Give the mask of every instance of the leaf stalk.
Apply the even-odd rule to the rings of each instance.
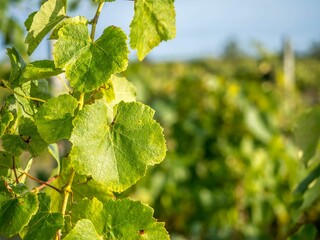
[[[10,91],[12,93],[17,95],[26,99],[32,100],[45,103],[46,101],[42,99],[29,96],[26,96],[17,92],[10,88],[8,84],[6,84],[6,83],[3,79],[2,81],[9,92]]]
[[[16,169],[16,162],[15,157],[12,157],[12,167],[14,174],[17,185],[19,182],[19,180]]]
[[[96,26],[98,22],[99,17],[105,2],[101,2],[101,4],[100,2],[96,11],[96,13],[92,21],[92,22],[91,37],[90,35],[92,42],[94,39],[96,28]]]

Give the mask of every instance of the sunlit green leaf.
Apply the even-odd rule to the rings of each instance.
[[[85,17],[81,16],[77,16],[72,18],[67,18],[60,22],[53,30],[50,36],[50,39],[57,39],[59,38],[58,33],[61,28],[66,25],[73,23],[78,23],[86,25],[88,24],[88,20]]]
[[[112,91],[114,95],[111,99],[107,97],[108,106],[112,107],[117,104],[121,102],[121,101],[128,102],[136,101],[136,89],[133,84],[123,77],[118,77],[114,75],[113,75],[110,80]],[[107,91],[108,93],[108,88],[103,91],[106,92],[106,96],[108,96]]]
[[[25,145],[27,150],[29,151],[32,156],[37,156],[41,153],[46,149],[48,145],[39,134],[36,126],[34,122],[27,118],[23,118],[19,126],[19,133],[21,138]]]
[[[141,239],[164,240],[169,239],[169,235],[164,227],[164,223],[157,222],[153,217],[153,209],[148,206],[143,204],[140,202],[133,201],[129,199],[117,200],[109,200],[102,203],[95,199],[90,200],[86,199],[75,205],[72,211],[73,222],[83,218],[90,219],[99,235],[103,235],[103,239],[128,239],[137,240]],[[96,206],[98,210],[94,210]]]
[[[2,136],[2,146],[6,152],[7,152],[12,155],[17,157],[21,155],[23,151],[27,150],[27,147],[21,136],[12,134],[6,134]]]
[[[57,231],[62,228],[63,224],[63,218],[62,214],[58,213],[52,213],[50,210],[50,199],[47,195],[43,193],[39,193],[38,196],[39,204],[39,208],[36,214],[32,218],[27,226],[23,230],[20,234],[23,240],[51,240],[55,236]]]
[[[111,120],[110,123],[112,120],[113,116],[113,112],[114,106],[122,101],[127,102],[131,102],[136,101],[136,89],[133,84],[123,77],[118,77],[114,75],[113,75],[108,83],[104,89],[102,89],[102,93],[104,94],[107,104],[106,104],[108,108],[108,116]]]
[[[8,168],[12,168],[13,166],[13,156],[10,154],[6,152],[0,151],[0,166]]]
[[[7,51],[7,55],[9,56],[11,63],[11,72],[9,82],[14,86],[18,86],[21,84],[20,79],[22,72],[26,65],[24,61],[21,56],[15,48],[14,47],[12,48],[8,48]]]
[[[0,151],[0,176],[8,176],[10,173],[10,169],[14,168],[13,167],[13,156],[10,154],[6,152]],[[17,166],[19,164],[16,164],[16,168]]]
[[[28,45],[28,54],[31,55],[45,36],[65,17],[66,11],[66,0],[48,0],[42,4],[40,10],[36,13],[32,13],[27,20],[25,24],[28,30],[28,34],[25,41]]]
[[[99,240],[103,239],[97,233],[93,224],[90,220],[86,219],[82,219],[77,222],[75,226],[64,239],[67,240],[89,240],[87,239],[94,240]]]
[[[120,192],[129,187],[142,177],[145,173],[147,165],[157,164],[163,160],[166,150],[165,141],[162,132],[162,128],[153,119],[154,111],[148,107],[140,103],[134,102],[127,103],[121,102],[116,107],[113,120],[110,124],[108,120],[108,113],[106,105],[101,102],[96,102],[95,104],[87,106],[81,111],[77,115],[73,122],[74,128],[70,140],[73,145],[70,155],[74,169],[80,174],[85,175],[90,175],[97,181],[106,184],[111,191],[116,191]]]
[[[174,0],[135,0],[134,7],[135,12],[134,17],[131,23],[130,28],[130,45],[132,48],[137,50],[138,59],[143,60],[146,55],[155,47],[162,41],[165,41],[174,38],[176,34],[175,21],[175,17]]]
[[[53,143],[61,139],[68,139],[70,136],[72,128],[72,123],[74,112],[78,105],[78,101],[70,95],[61,95],[57,97],[49,99],[48,101],[41,106],[35,116],[36,123],[39,133],[42,137],[47,143]]]
[[[9,134],[5,134],[2,138],[2,144],[4,149],[9,153],[15,156],[20,156],[24,150],[28,150],[32,156],[37,156],[41,153],[47,148],[47,144],[40,136],[37,130],[35,123],[31,120],[27,118],[22,118],[19,127],[19,135]]]
[[[35,114],[37,111],[37,109],[40,104],[40,102],[35,100],[30,99],[30,97],[45,100],[51,97],[49,92],[49,88],[48,81],[46,80],[33,80],[22,84],[21,86],[14,89],[15,93],[14,95],[17,101],[16,103],[18,116],[22,116],[28,118],[33,118]]]
[[[34,17],[37,12],[37,11],[33,12],[27,17],[27,18],[24,23],[25,26],[27,31],[29,31],[31,27],[33,20]]]
[[[4,134],[7,129],[8,125],[9,127],[10,122],[14,120],[14,117],[12,113],[7,111],[2,115],[0,117],[0,137]]]
[[[90,199],[94,197],[101,201],[105,201],[114,198],[113,194],[109,191],[109,188],[105,185],[95,181],[96,180],[90,179],[84,182],[75,182],[73,185],[73,189],[74,199],[79,201],[86,197]]]
[[[72,87],[81,92],[88,92],[93,90],[106,83],[112,74],[124,71],[126,69],[128,62],[128,50],[126,42],[126,35],[121,29],[113,26],[106,28],[100,38],[93,42],[89,36],[86,24],[79,22],[75,23],[73,22],[62,26],[58,33],[59,38],[57,42],[54,46],[54,60],[57,67],[65,68],[67,78],[68,78]]]
[[[28,223],[32,217],[36,212],[38,208],[38,202],[37,197],[35,193],[29,192],[24,195],[20,196],[15,196],[8,192],[2,191],[0,193],[0,235],[3,235],[7,237],[11,237],[15,235],[21,231]],[[2,185],[5,183],[1,180],[0,184]],[[3,188],[3,186],[0,187]]]
[[[103,218],[102,211],[103,213],[103,203],[98,200],[95,198],[91,199],[85,198],[84,199],[76,204],[73,205],[72,212],[72,222],[76,222],[81,219],[89,219],[93,222],[96,229],[99,234],[103,231],[105,224]]]
[[[63,72],[61,69],[55,68],[54,62],[51,60],[39,60],[41,61],[37,61],[27,64],[23,71],[22,76],[21,76],[24,81],[29,80],[35,80],[49,77],[58,75]]]

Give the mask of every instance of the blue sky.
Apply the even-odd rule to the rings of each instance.
[[[150,58],[155,59],[182,59],[205,56],[217,56],[222,52],[226,42],[232,39],[237,40],[242,48],[250,52],[254,51],[253,42],[259,42],[267,49],[271,51],[276,51],[281,49],[284,38],[290,38],[295,49],[299,51],[303,51],[307,49],[312,41],[320,41],[320,0],[242,0],[240,4],[238,0],[176,0],[175,3],[177,15],[177,35],[176,39],[162,44],[151,52]],[[131,2],[118,0],[105,6],[105,13],[102,17],[101,26],[104,22],[119,25],[128,32],[128,26],[133,14],[133,3]]]
[[[163,60],[186,59],[198,57],[203,57],[218,56],[222,51],[227,41],[232,39],[237,40],[241,47],[248,51],[254,51],[253,42],[259,42],[267,49],[271,51],[276,51],[280,49],[284,38],[290,38],[295,49],[299,51],[306,50],[312,41],[320,41],[320,0],[244,0],[240,1],[236,0],[175,0],[177,16],[177,37],[173,40],[163,43],[158,47],[152,51],[149,57],[155,60]],[[122,27],[128,34],[129,30],[129,25],[133,15],[133,2],[121,0],[105,4],[98,26],[97,36],[102,32],[104,27],[108,25],[116,25]],[[89,0],[84,0],[80,10],[81,14],[89,18],[93,17],[95,9],[90,7]],[[21,12],[20,17],[24,19],[26,15],[35,10],[31,8],[33,0],[30,0],[29,4],[22,9],[16,10]],[[44,46],[35,53],[34,58],[47,57],[42,55],[45,51]]]

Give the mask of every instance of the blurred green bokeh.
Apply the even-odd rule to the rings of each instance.
[[[154,207],[156,217],[166,222],[166,226],[174,239],[283,239],[286,233],[294,222],[295,209],[291,205],[294,200],[292,191],[307,172],[298,156],[298,151],[292,139],[292,129],[295,119],[304,108],[319,101],[319,59],[305,56],[296,59],[296,81],[294,89],[286,89],[283,83],[284,79],[280,54],[266,56],[250,57],[243,54],[226,54],[218,60],[209,59],[178,63],[148,63],[131,65],[125,74],[138,88],[138,97],[156,110],[156,116],[164,128],[167,141],[168,151],[165,162],[151,169],[145,178],[125,194],[137,199],[143,200]],[[310,239],[315,235],[315,226],[306,225]],[[303,227],[301,235],[296,234],[294,239],[306,239],[306,232]],[[319,208],[312,209],[317,216]]]

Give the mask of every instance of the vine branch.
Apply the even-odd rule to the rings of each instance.
[[[19,178],[17,174],[16,167],[15,157],[13,155],[12,160],[12,167],[14,174],[17,185],[19,182]]]
[[[36,192],[42,189],[52,182],[56,179],[57,179],[58,175],[55,175],[55,176],[51,178],[43,184],[38,187],[35,188],[35,190]]]
[[[31,179],[39,183],[47,186],[55,190],[60,193],[64,193],[63,192],[62,190],[55,187],[51,185],[47,182],[45,182],[32,176],[26,172],[22,172],[22,173]],[[54,180],[49,181],[51,182]],[[55,177],[54,179],[56,179]]]

